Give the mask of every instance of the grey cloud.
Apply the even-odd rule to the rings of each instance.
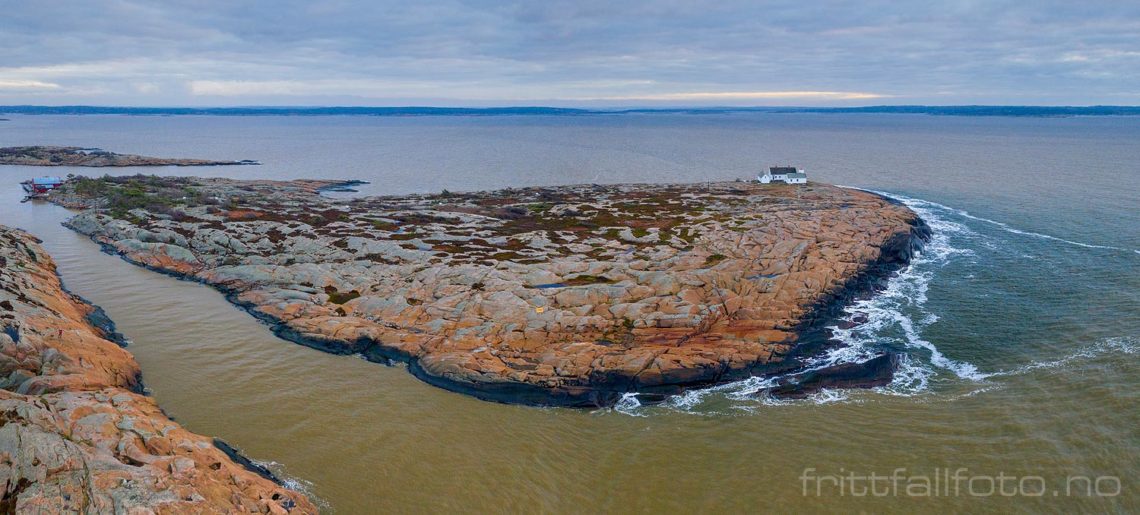
[[[8,4],[0,21],[0,103],[115,103],[153,105],[301,104],[472,103],[638,103],[792,103],[1137,103],[1140,80],[1140,6],[1130,2],[996,2],[950,1],[931,5],[915,2],[767,1],[576,1],[518,2],[466,1],[408,2],[351,0],[266,2],[90,0]],[[881,97],[805,96],[684,96],[691,93],[754,93],[791,91],[865,93]]]

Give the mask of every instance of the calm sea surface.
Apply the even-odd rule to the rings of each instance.
[[[218,175],[242,178],[337,178],[369,180],[364,195],[597,182],[675,182],[747,178],[768,164],[798,164],[816,180],[885,192],[917,210],[936,231],[925,252],[879,295],[850,308],[871,321],[835,335],[850,345],[826,359],[856,362],[883,348],[906,353],[902,372],[891,386],[871,391],[827,392],[803,401],[777,403],[749,397],[764,384],[750,381],[694,392],[648,408],[628,399],[615,409],[586,411],[509,406],[483,402],[422,384],[400,367],[386,367],[285,342],[209,288],[143,270],[99,252],[96,245],[58,225],[70,213],[43,203],[20,204],[19,180],[40,174],[133,173],[137,170],[0,168],[0,223],[26,228],[44,240],[69,288],[104,307],[130,339],[150,391],[168,413],[194,432],[225,438],[337,513],[432,511],[494,512],[821,511],[1140,512],[1140,118],[982,118],[897,115],[779,114],[657,115],[567,117],[233,117],[10,116],[0,123],[0,146],[43,144],[81,146],[154,156],[261,160],[263,167],[153,168],[145,173]]]

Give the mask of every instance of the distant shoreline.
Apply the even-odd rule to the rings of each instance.
[[[960,106],[884,105],[855,107],[687,107],[655,108],[568,108],[537,106],[497,107],[478,108],[470,107],[362,107],[344,106],[322,107],[214,107],[210,108],[170,107],[57,106],[0,106],[0,114],[47,115],[101,115],[168,116],[202,115],[215,116],[497,116],[579,116],[649,114],[722,114],[728,113],[819,114],[916,114],[946,116],[1057,117],[1088,116],[1140,116],[1140,106],[1003,106],[969,105]]]
[[[250,160],[232,161],[174,158],[162,158],[110,152],[94,148],[47,146],[25,146],[21,147],[0,147],[0,165],[43,166],[110,167],[184,166],[220,166],[243,165],[260,165],[258,161]]]

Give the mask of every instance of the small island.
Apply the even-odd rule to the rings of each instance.
[[[231,161],[173,158],[161,158],[110,152],[95,148],[55,146],[0,147],[0,165],[47,166],[106,167],[183,166],[211,166],[256,165],[261,163],[251,160]]]
[[[804,363],[832,344],[826,329],[854,296],[866,294],[904,264],[930,234],[924,222],[906,207],[875,194],[817,183],[795,185],[748,182],[654,185],[582,185],[461,193],[333,199],[319,193],[351,185],[347,181],[248,181],[214,178],[135,176],[70,179],[48,199],[84,211],[66,224],[135,264],[214,286],[288,340],[337,354],[358,354],[380,363],[406,362],[411,373],[433,385],[499,402],[565,406],[606,406],[633,392],[648,402],[689,389],[750,377],[805,372],[803,377],[762,394],[800,396],[822,387],[880,385],[890,381],[895,358],[889,355],[866,366],[808,373]]]

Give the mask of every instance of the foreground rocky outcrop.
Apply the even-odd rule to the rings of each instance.
[[[736,182],[693,185],[589,185],[467,193],[335,200],[319,196],[320,189],[344,185],[329,181],[274,182],[137,176],[133,178],[75,179],[53,194],[54,202],[87,209],[68,225],[135,263],[216,286],[287,339],[335,353],[358,353],[374,361],[405,360],[414,374],[430,383],[490,400],[569,406],[609,405],[628,392],[663,394],[744,377],[793,371],[828,342],[823,326],[851,296],[868,290],[904,263],[930,231],[908,208],[869,193],[819,184],[796,186]]]
[[[128,352],[109,340],[87,320],[98,313],[94,307],[62,289],[52,261],[32,236],[0,225],[0,512],[7,513],[316,513],[315,507],[303,496],[237,464],[208,438],[190,433],[164,415],[152,399],[141,395],[140,368]]]
[[[251,160],[229,161],[171,158],[160,158],[127,154],[120,154],[92,148],[50,146],[0,147],[0,165],[49,166],[116,167],[141,166],[214,166],[237,165],[255,165],[260,163]]]

